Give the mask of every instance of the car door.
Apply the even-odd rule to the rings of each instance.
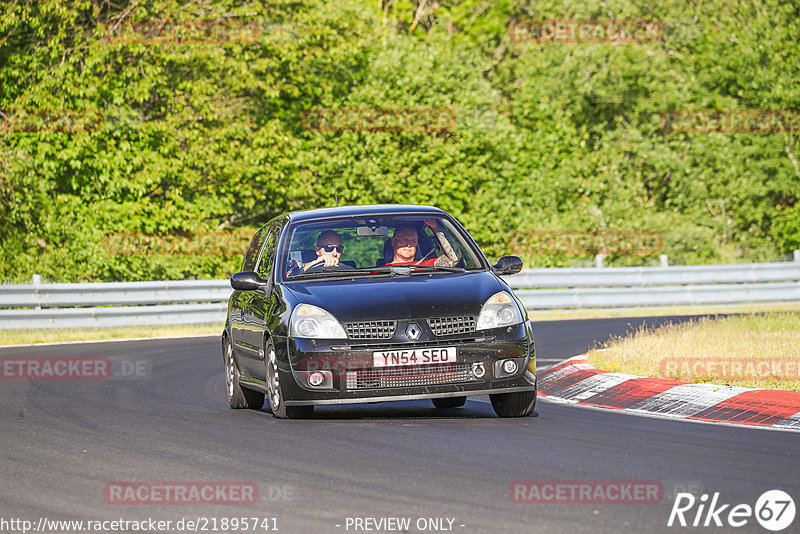
[[[245,318],[245,309],[249,306],[252,299],[252,292],[235,290],[231,297],[231,304],[228,318],[233,346],[237,361],[240,365],[240,370],[244,371],[242,364],[253,349],[248,346],[246,333],[248,328]],[[254,271],[268,233],[268,227],[264,227],[254,235],[248,247],[242,266],[240,271]]]
[[[258,380],[265,380],[266,370],[264,359],[264,352],[263,339],[268,316],[274,311],[277,303],[274,287],[274,274],[276,251],[281,228],[281,224],[274,224],[267,229],[263,249],[255,267],[256,273],[263,279],[272,281],[268,288],[268,292],[262,289],[247,292],[243,299],[241,340],[243,346],[241,363],[245,368],[245,372],[251,377]]]

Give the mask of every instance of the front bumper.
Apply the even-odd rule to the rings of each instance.
[[[289,338],[274,340],[279,363],[279,379],[286,406],[315,405],[423,399],[531,391],[536,389],[536,368],[532,334],[526,323],[514,327],[497,329],[476,335],[450,337],[413,343],[340,340],[316,340]],[[443,347],[455,348],[457,361],[439,364],[374,367],[373,352],[386,350],[433,349]],[[311,386],[309,376],[315,371],[323,372],[325,379],[320,386]],[[512,360],[514,364],[503,365]]]

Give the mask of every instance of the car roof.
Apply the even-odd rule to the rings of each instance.
[[[438,215],[447,214],[442,209],[431,206],[419,205],[384,204],[380,205],[343,206],[300,211],[288,213],[289,219],[293,222],[323,218],[344,217],[358,216],[400,214],[423,214]]]

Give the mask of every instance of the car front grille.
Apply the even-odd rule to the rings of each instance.
[[[437,336],[441,336],[457,334],[470,333],[475,331],[476,324],[476,320],[474,316],[461,316],[463,317],[428,318],[428,324],[432,332]]]
[[[394,335],[395,330],[397,325],[397,321],[371,321],[367,322],[357,322],[344,324],[347,335],[349,339],[391,339]]]
[[[443,384],[472,381],[473,377],[470,365],[464,364],[431,364],[433,365],[378,368],[356,371],[347,371],[346,376],[347,390],[353,390]]]

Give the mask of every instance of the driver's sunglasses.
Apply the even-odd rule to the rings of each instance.
[[[341,254],[343,250],[343,246],[341,245],[333,245],[330,244],[326,245],[318,246],[318,248],[322,248],[324,251],[329,253],[334,251],[335,250],[339,253]]]

